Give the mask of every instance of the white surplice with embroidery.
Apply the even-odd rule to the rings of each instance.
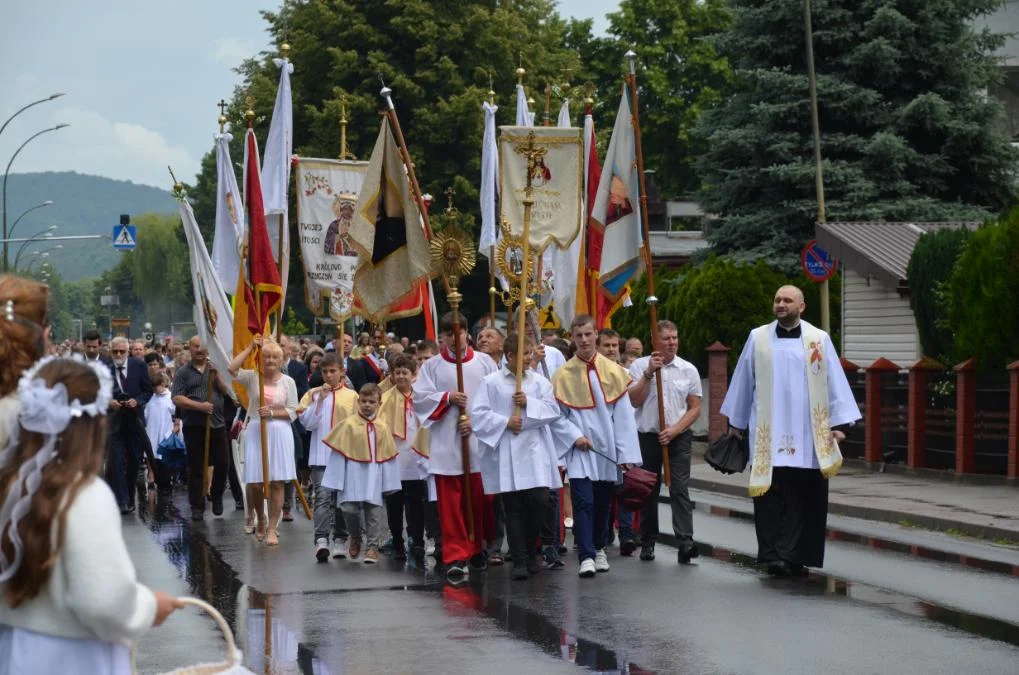
[[[773,406],[771,425],[773,466],[812,469],[820,469],[814,446],[808,394],[807,367],[802,340],[798,338],[778,338],[772,327],[770,341],[772,354],[773,384],[772,388]],[[754,340],[752,336],[746,342],[733,375],[721,412],[734,428],[749,429],[750,463],[754,462],[757,420],[754,366]],[[830,338],[824,334],[824,357],[829,365],[827,370],[830,425],[835,426],[852,423],[861,418],[859,409]]]
[[[430,433],[429,472],[434,475],[463,475],[460,435],[458,429],[459,408],[450,405],[449,395],[457,391],[456,367],[451,353],[443,347],[442,353],[432,357],[421,365],[414,387],[414,410],[422,427],[428,428]],[[464,391],[468,397],[467,405],[469,410],[474,395],[485,376],[499,369],[496,363],[486,354],[468,348],[463,362]],[[476,435],[469,434],[472,474],[480,470]]]
[[[521,388],[527,397],[527,404],[521,414],[523,425],[520,434],[507,429],[507,424],[514,411],[513,396],[516,390],[516,374],[505,367],[485,377],[475,395],[471,408],[473,427],[478,440],[481,459],[481,470],[485,494],[495,494],[541,487],[560,488],[562,484],[558,469],[558,459],[550,425],[561,416],[550,382],[542,376],[532,372],[525,372]]]

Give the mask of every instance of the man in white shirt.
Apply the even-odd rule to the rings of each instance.
[[[678,357],[678,329],[670,320],[660,320],[657,325],[658,343],[651,356],[638,358],[629,368],[633,381],[629,388],[630,399],[636,411],[638,435],[644,468],[657,474],[662,466],[662,448],[667,446],[670,469],[669,491],[674,533],[679,543],[678,562],[687,563],[700,553],[693,541],[692,505],[688,487],[691,463],[692,426],[700,414],[702,392],[700,376],[695,366]],[[657,499],[649,499],[641,514],[642,548],[640,558],[646,561],[653,560],[655,541],[659,532]],[[665,419],[665,429],[659,427],[657,386],[655,380],[657,372],[661,372]]]

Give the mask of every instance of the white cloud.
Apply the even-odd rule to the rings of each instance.
[[[14,170],[18,172],[41,171],[76,171],[80,173],[100,175],[165,188],[171,182],[166,166],[170,165],[181,180],[192,181],[200,167],[200,162],[183,147],[173,145],[160,133],[137,123],[109,120],[96,111],[81,107],[67,106],[54,111],[51,117],[53,123],[69,123],[69,127],[40,137],[19,157]]]
[[[234,36],[227,36],[229,37],[219,38],[215,41],[212,56],[214,60],[231,68],[237,67],[246,59],[257,55],[257,49],[251,41]]]

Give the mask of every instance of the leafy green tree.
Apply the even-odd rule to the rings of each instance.
[[[954,267],[948,284],[949,322],[954,341],[953,359],[957,362],[974,357],[980,370],[1000,370],[1008,363],[1019,358],[1019,323],[1016,319],[1016,309],[1019,305],[1019,209],[1015,209],[998,224],[985,226],[969,237]]]
[[[655,171],[655,184],[669,197],[695,193],[701,187],[695,159],[706,151],[705,140],[692,136],[692,130],[704,111],[721,103],[731,78],[731,71],[727,59],[719,54],[710,37],[727,29],[731,21],[731,12],[725,0],[622,0],[617,12],[609,14],[608,37],[596,39],[583,33],[589,22],[571,24],[567,42],[579,48],[584,74],[592,78],[598,89],[598,121],[607,134],[613,124],[625,67],[624,54],[629,48],[637,53],[637,76],[645,167]]]
[[[945,287],[952,274],[955,265],[970,235],[970,230],[946,228],[925,234],[919,239],[910,259],[907,272],[907,282],[910,294],[910,304],[912,308],[924,354],[937,359],[948,362],[953,349],[953,335],[948,318],[948,308],[945,299]]]
[[[1003,44],[1004,36],[972,28],[974,20],[998,8],[998,0],[932,0],[906,3],[890,0],[823,0],[814,3],[813,24],[827,210],[829,220],[980,220],[1012,204],[1016,155],[1004,133],[1000,103],[986,96],[987,87],[1000,75],[994,50]],[[703,115],[698,132],[710,148],[700,162],[707,183],[700,197],[705,210],[721,217],[709,235],[718,252],[781,261],[792,270],[796,254],[812,236],[816,215],[813,151],[806,72],[803,3],[798,0],[734,0],[734,24],[717,42],[735,69],[734,93],[724,105]]]

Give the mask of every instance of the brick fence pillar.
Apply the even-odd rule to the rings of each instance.
[[[975,465],[975,359],[968,359],[954,367],[956,379],[956,474],[973,473]]]
[[[705,349],[708,353],[709,409],[709,441],[714,441],[727,432],[727,421],[720,411],[721,406],[727,393],[728,385],[728,356],[730,348],[717,341]]]
[[[1012,479],[1019,478],[1019,361],[1015,361],[1007,367],[1010,377],[1009,417],[1008,438],[1008,465],[1007,476]]]
[[[943,371],[944,367],[941,363],[928,357],[924,356],[910,367],[909,371],[908,392],[908,422],[907,463],[910,468],[925,468],[926,430],[926,391],[932,373]]]
[[[869,462],[882,462],[881,417],[882,406],[881,401],[884,376],[889,373],[895,373],[900,370],[899,366],[887,359],[882,357],[866,368],[865,382],[866,396],[865,423],[865,448],[864,459]]]

